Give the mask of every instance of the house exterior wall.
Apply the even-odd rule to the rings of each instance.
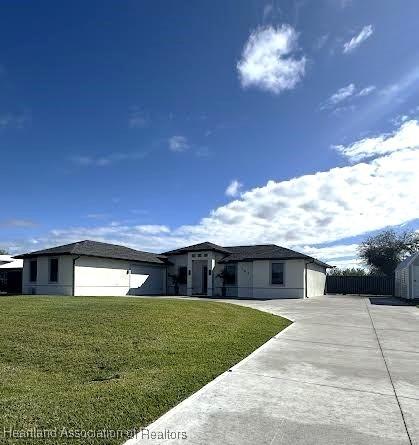
[[[261,260],[253,262],[253,298],[304,298],[304,260],[288,260],[280,261]],[[284,285],[277,285],[271,284],[271,262],[280,262],[284,263]]]
[[[258,260],[237,262],[236,285],[224,286],[220,274],[226,265],[218,263],[226,255],[213,251],[202,251],[170,256],[169,260],[172,264],[168,266],[148,263],[134,262],[116,259],[68,255],[61,255],[52,257],[44,256],[37,257],[38,274],[36,283],[30,283],[30,258],[24,260],[23,277],[23,294],[73,295],[73,261],[75,259],[74,296],[108,296],[174,294],[174,287],[168,275],[178,273],[178,267],[187,267],[187,283],[180,286],[179,295],[192,295],[194,290],[193,279],[195,274],[195,287],[197,287],[197,278],[202,279],[202,266],[207,265],[207,295],[250,298],[305,298],[305,260]],[[323,295],[325,282],[325,269],[315,264],[307,264],[307,275],[308,296]],[[284,285],[279,285],[270,283],[272,262],[284,263]],[[59,262],[58,283],[49,283],[49,258],[58,258]]]
[[[306,295],[308,298],[321,295],[324,295],[326,279],[326,270],[324,267],[314,263],[307,263],[307,293]]]
[[[22,279],[22,294],[53,295],[73,295],[73,259],[76,259],[74,283],[74,296],[100,296],[145,295],[162,294],[166,293],[166,267],[157,265],[113,259],[82,256],[78,257],[71,255],[62,255],[58,256],[42,256],[24,260]],[[58,280],[55,284],[49,281],[49,258],[58,258]],[[37,282],[30,282],[30,263],[33,259],[37,261]]]
[[[272,299],[281,298],[304,298],[304,266],[305,262],[302,260],[285,260],[281,261],[259,260],[253,261],[245,261],[237,263],[237,286],[225,286],[225,297],[262,298]],[[284,263],[284,285],[271,284],[271,262],[277,262]],[[222,296],[222,280],[216,276],[224,269],[224,264],[217,264],[214,271],[216,296]]]
[[[76,296],[113,296],[136,295],[153,295],[166,293],[166,270],[165,266],[154,265],[149,263],[131,262],[123,260],[102,258],[84,256],[77,259],[75,267],[75,290],[74,292]]]
[[[253,283],[253,262],[239,262],[237,265],[237,282],[238,288],[237,290],[238,296],[245,298],[252,298],[254,294]]]
[[[22,284],[22,290],[23,294],[52,295],[72,295],[72,285],[73,278],[72,259],[72,255],[61,255],[59,256],[43,256],[25,259],[23,263]],[[53,283],[49,281],[49,258],[58,258],[58,281]],[[33,259],[37,261],[37,278],[36,282],[30,282],[30,263]]]

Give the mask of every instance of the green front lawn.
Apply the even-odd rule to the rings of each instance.
[[[121,444],[127,438],[69,438],[64,436],[75,430],[84,435],[83,430],[129,430],[145,426],[247,355],[289,324],[288,320],[241,306],[204,301],[124,298],[112,297],[4,297],[0,298],[0,443],[29,444]],[[52,438],[6,439],[3,431],[11,428],[22,431],[47,429]]]

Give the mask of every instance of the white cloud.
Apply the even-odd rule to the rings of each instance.
[[[244,185],[237,180],[232,180],[228,186],[225,191],[225,194],[230,197],[237,197],[240,193],[241,188]]]
[[[339,244],[331,246],[324,247],[306,246],[302,246],[301,250],[310,255],[319,259],[336,260],[352,259],[357,253],[358,244],[353,243],[351,244]]]
[[[357,48],[366,40],[373,34],[374,30],[371,24],[366,26],[364,26],[360,33],[350,39],[348,42],[344,43],[343,48],[343,53],[347,54],[353,51]]]
[[[419,161],[419,150],[406,148],[375,159],[369,163],[361,163],[297,177],[286,181],[268,181],[266,185],[241,193],[239,198],[213,210],[197,224],[171,228],[159,225],[136,226],[125,224],[109,224],[97,227],[79,227],[53,231],[38,239],[38,248],[84,239],[92,239],[126,245],[143,250],[162,251],[179,246],[191,244],[207,240],[223,245],[262,243],[274,243],[310,253],[333,264],[353,263],[354,245],[345,245],[344,240],[386,227],[399,225],[415,219],[419,216],[419,202],[415,190],[419,190],[419,176],[417,172]],[[20,252],[33,247],[28,241],[20,243]],[[322,247],[326,242],[330,247]]]
[[[371,93],[375,91],[376,87],[374,85],[370,85],[370,86],[364,88],[360,90],[357,94],[357,95],[362,97],[370,95]]]
[[[341,88],[335,93],[330,97],[329,102],[330,104],[335,105],[341,102],[350,97],[354,94],[355,90],[355,85],[352,83],[347,86],[342,88]]]
[[[341,88],[324,102],[320,105],[320,109],[323,110],[334,109],[335,112],[350,110],[354,110],[356,108],[354,104],[346,105],[342,106],[342,103],[352,101],[357,98],[365,97],[373,93],[376,88],[373,84],[359,90],[356,87],[354,83],[350,83],[350,84],[346,86]]]
[[[338,151],[352,162],[357,162],[361,160],[383,155],[401,150],[419,148],[419,122],[413,119],[408,121],[404,121],[397,130],[389,134],[384,134],[374,137],[365,138],[346,146],[342,145],[332,146]]]
[[[302,78],[304,76],[306,61],[305,57],[296,58],[295,53],[298,49],[298,34],[290,25],[283,25],[278,28],[271,26],[259,28],[252,32],[243,50],[241,59],[237,65],[242,88],[255,87],[277,94],[285,90],[293,89]]]
[[[223,245],[262,243],[274,243],[306,252],[335,265],[347,265],[356,266],[356,244],[345,244],[349,238],[387,227],[401,225],[419,218],[419,202],[415,190],[419,190],[419,121],[412,119],[404,122],[393,132],[359,140],[347,146],[335,147],[352,162],[373,157],[370,161],[301,176],[285,181],[268,181],[265,185],[242,192],[242,184],[237,180],[232,181],[225,193],[235,198],[225,205],[214,209],[196,224],[173,227],[157,224],[137,225],[130,223],[111,222],[94,227],[72,227],[55,230],[35,239],[12,240],[10,250],[17,253],[35,248],[40,248],[85,239],[92,239],[130,246],[141,250],[160,251],[208,240]],[[26,224],[12,223],[22,227]]]
[[[189,145],[187,140],[186,137],[182,136],[173,136],[168,140],[169,145],[169,149],[174,152],[183,152],[189,149]]]
[[[134,227],[137,231],[144,234],[155,235],[166,233],[170,233],[170,229],[168,226],[164,225],[138,225]]]

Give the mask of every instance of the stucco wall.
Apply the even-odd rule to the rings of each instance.
[[[273,261],[276,262],[284,262],[284,285],[275,285],[271,284],[271,261],[267,260],[253,261],[253,297],[258,298],[304,298],[304,261],[300,260]]]
[[[68,255],[62,255],[53,257],[43,256],[24,260],[22,279],[22,290],[23,294],[52,295],[72,295],[72,256]],[[49,280],[49,258],[58,258],[58,282],[51,283]],[[30,282],[30,260],[37,260],[37,278],[36,282]]]
[[[76,260],[75,273],[75,295],[80,296],[106,295],[111,296],[161,294],[166,292],[165,281],[165,267],[143,263],[131,262],[122,260],[90,257],[82,257]],[[152,285],[148,280],[153,280]]]
[[[237,279],[238,291],[237,289],[238,296],[245,298],[252,298],[254,293],[253,284],[253,262],[239,262],[237,266]]]
[[[295,260],[273,261],[284,263],[284,285],[279,285],[271,284],[271,260],[258,260],[256,261],[237,262],[237,286],[227,286],[226,291],[226,297],[236,296],[246,298],[304,298],[304,261],[300,260]],[[216,276],[223,270],[224,264],[217,264],[214,272],[217,295],[221,295],[222,287],[222,281]]]
[[[307,297],[311,297],[315,296],[324,295],[326,278],[326,269],[319,265],[312,263],[307,263]]]

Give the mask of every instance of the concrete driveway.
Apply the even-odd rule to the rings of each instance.
[[[161,417],[136,439],[128,444],[159,443],[206,445],[211,444],[378,444],[419,444],[419,310],[415,307],[374,304],[367,298],[352,296],[324,296],[303,300],[233,301],[240,304],[287,317],[295,322],[241,362]],[[375,303],[390,302],[394,300],[372,299]],[[156,438],[147,440],[147,435],[155,434]]]

